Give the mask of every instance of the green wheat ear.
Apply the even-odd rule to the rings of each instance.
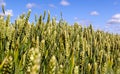
[[[75,66],[74,70],[74,74],[79,74],[79,66]]]
[[[56,69],[57,65],[56,67],[57,62],[56,57],[53,55],[50,60],[49,63],[49,74],[56,74]]]
[[[38,74],[40,69],[40,68],[41,54],[39,50],[39,48],[33,48],[29,49],[28,53],[25,55],[27,55],[26,58],[25,71],[26,74]]]
[[[46,12],[45,10],[44,13],[43,20],[45,20]]]
[[[50,11],[48,11],[48,13],[47,24],[50,22]]]
[[[59,68],[57,74],[65,74],[63,72],[64,68],[62,64],[58,66],[60,67]]]
[[[2,11],[4,15],[5,13],[4,4],[3,6],[2,4]]]
[[[5,59],[2,70],[2,74],[12,74],[13,72],[13,57],[11,56],[9,56],[6,58]]]

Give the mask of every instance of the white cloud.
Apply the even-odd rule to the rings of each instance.
[[[115,15],[111,17],[114,19],[120,19],[120,13],[119,14],[115,14]]]
[[[6,14],[0,13],[1,16],[9,16],[7,15],[13,16],[13,12],[10,8],[10,10],[6,10],[5,13]]]
[[[80,21],[80,25],[81,24],[85,26],[90,26],[88,25],[92,24],[92,21],[83,19],[83,20]]]
[[[70,5],[70,3],[66,0],[62,0],[60,3],[61,5],[66,6]]]
[[[59,23],[59,20],[56,20],[56,23]]]
[[[113,15],[111,19],[109,21],[108,19],[108,24],[120,24],[120,13]]]
[[[49,7],[55,8],[57,7],[53,4],[49,4]]]
[[[99,15],[100,14],[96,11],[92,11],[90,14],[90,15],[95,16]]]
[[[8,15],[13,16],[13,11],[11,10],[6,10],[5,13],[5,15]]]
[[[76,21],[80,19],[78,17],[74,17],[75,22]]]
[[[4,5],[5,6],[6,6],[6,2],[5,4],[4,0],[0,0],[0,6]]]
[[[36,6],[36,4],[34,3],[29,3],[26,5],[27,6],[25,7],[30,9]]]
[[[120,19],[111,19],[107,22],[110,24],[120,24]]]
[[[76,21],[75,22],[83,26],[88,26],[93,23],[92,22],[92,21],[85,19],[81,19]]]

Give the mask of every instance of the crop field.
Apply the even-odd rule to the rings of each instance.
[[[73,24],[75,25],[70,25],[62,19],[58,22],[57,23],[55,18],[51,19],[49,11],[48,13],[44,12],[45,13],[38,18],[39,19],[35,18],[36,22],[33,23],[29,23],[29,19],[31,11],[27,11],[29,13],[20,15],[14,22],[15,23],[10,23],[10,16],[5,17],[1,16],[0,19],[0,74],[120,74],[120,35],[118,34],[113,34],[98,30],[95,31],[91,24],[89,27],[84,27],[76,23]]]

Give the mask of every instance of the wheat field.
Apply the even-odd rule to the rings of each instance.
[[[10,23],[10,16],[5,17],[1,16],[0,19],[0,74],[120,74],[120,35],[118,34],[113,34],[98,30],[95,31],[91,25],[87,27],[84,27],[76,23],[73,24],[75,25],[70,25],[65,21],[61,19],[59,22],[56,22],[56,18],[51,19],[49,11],[46,18],[46,10],[39,18],[35,18],[36,22],[32,23],[29,23],[29,19],[31,11],[27,11],[29,13],[20,15],[19,18],[16,19],[14,23]],[[44,20],[46,19],[47,21]]]

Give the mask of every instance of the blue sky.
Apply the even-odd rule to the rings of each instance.
[[[51,14],[52,18],[53,17],[55,16],[57,19],[58,21],[60,18],[60,12],[62,12],[64,20],[65,20],[70,24],[72,25],[74,22],[78,22],[79,24],[86,25],[92,24],[94,28],[94,29],[98,29],[106,31],[113,33],[119,33],[120,35],[120,0],[0,0],[0,5],[4,4],[5,5],[6,15],[10,14],[11,16],[11,21],[14,21],[20,14],[25,13],[30,9],[32,10],[31,17],[30,21],[32,22],[33,21],[34,23],[34,15],[37,14],[39,18],[40,13],[41,14],[43,14],[44,10],[48,11],[49,10]],[[1,8],[0,11],[0,15],[3,15],[2,12]]]

